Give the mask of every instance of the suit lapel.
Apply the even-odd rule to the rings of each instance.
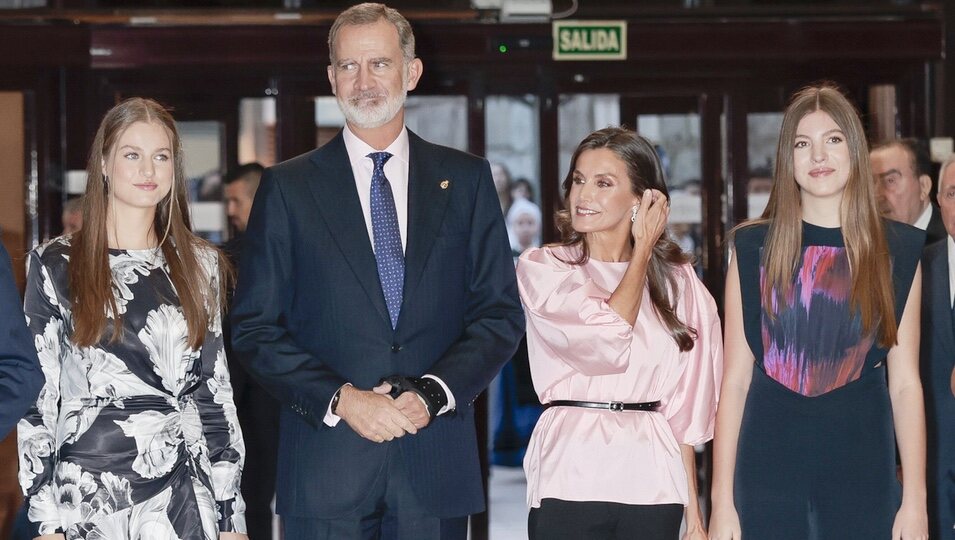
[[[310,158],[319,170],[308,183],[320,213],[344,257],[381,317],[391,325],[384,299],[377,271],[377,265],[369,238],[351,167],[341,131],[337,136]]]
[[[440,163],[434,163],[435,157],[428,149],[429,144],[408,130],[410,152],[408,207],[408,241],[407,239],[403,309],[420,282],[422,274],[443,220],[451,191],[454,187],[455,179],[441,175]]]
[[[927,269],[930,274],[932,290],[930,297],[932,301],[932,317],[936,324],[936,329],[944,339],[942,340],[951,356],[955,356],[955,325],[953,325],[951,305],[949,304],[950,294],[949,269],[947,249],[947,242],[942,242],[936,245],[933,254],[929,259],[931,267]]]

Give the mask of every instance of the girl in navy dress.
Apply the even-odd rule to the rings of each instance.
[[[725,365],[715,439],[713,502],[710,536],[711,540],[920,540],[927,539],[924,412],[918,366],[921,271],[918,264],[925,233],[905,224],[879,219],[864,130],[853,106],[838,90],[825,84],[796,92],[784,115],[777,151],[774,183],[767,208],[761,217],[735,230],[735,250],[727,277],[725,300]],[[905,480],[900,487],[895,462],[896,436]]]

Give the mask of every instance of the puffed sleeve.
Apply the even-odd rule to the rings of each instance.
[[[49,271],[36,250],[29,255],[24,310],[29,328],[33,336],[45,381],[37,400],[17,426],[19,466],[19,481],[25,497],[24,505],[27,509],[31,530],[30,537],[63,532],[56,504],[57,498],[54,482],[54,478],[58,449],[56,445],[56,426],[58,421],[60,390],[59,385],[62,354],[68,354],[69,347],[64,318],[61,311],[57,292]]]
[[[202,376],[204,382],[196,392],[196,399],[211,466],[211,481],[219,518],[219,532],[246,533],[244,512],[245,504],[240,491],[241,476],[245,453],[245,448],[238,420],[223,342],[221,315],[216,301],[211,303],[210,309],[213,314],[201,350]],[[218,277],[218,265],[214,254],[206,254],[213,259],[210,263],[210,290],[221,295]]]
[[[692,349],[680,354],[684,367],[674,392],[664,402],[661,409],[668,421],[677,441],[682,444],[691,445],[703,444],[713,438],[716,412],[723,366],[722,330],[715,301],[688,264],[681,269],[685,282],[677,311],[679,317],[689,326],[697,330],[697,338]]]
[[[559,360],[562,366],[550,366],[559,371],[576,371],[589,376],[609,375],[625,372],[628,366],[633,332],[633,327],[606,303],[612,292],[604,289],[587,276],[581,267],[562,261],[554,249],[546,247],[527,250],[520,258],[517,267],[518,284],[527,319],[529,347],[542,349],[529,356]]]

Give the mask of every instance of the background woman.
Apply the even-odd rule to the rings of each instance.
[[[220,305],[227,264],[217,251],[190,231],[180,141],[172,116],[154,101],[132,97],[110,110],[100,125],[91,150],[84,207],[84,227],[74,235],[60,237],[30,252],[25,310],[47,381],[35,406],[19,424],[20,480],[36,537],[76,539],[245,539],[244,504],[238,492],[244,449],[234,407],[221,336]]]
[[[822,539],[926,539],[924,415],[918,369],[920,278],[918,261],[925,234],[912,227],[878,218],[864,130],[852,104],[834,87],[809,87],[795,94],[784,115],[777,151],[774,184],[764,216],[738,229],[726,286],[726,361],[715,446],[711,539]],[[896,434],[904,475],[901,503],[895,463]]]
[[[697,277],[687,258],[665,233],[668,210],[667,190],[659,159],[647,140],[623,128],[608,128],[590,134],[578,146],[563,184],[566,210],[557,214],[564,240],[561,244],[525,251],[517,266],[519,286],[526,312],[529,355],[534,384],[542,403],[550,405],[536,426],[524,463],[528,481],[529,529],[531,539],[676,539],[685,507],[689,538],[705,538],[696,495],[694,446],[711,439],[721,370],[721,334],[715,303]]]

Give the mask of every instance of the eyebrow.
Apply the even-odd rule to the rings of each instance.
[[[599,178],[605,177],[616,180],[617,176],[611,173],[607,172],[602,172],[594,175],[594,177]],[[573,173],[574,175],[585,176],[583,173],[576,169],[575,169]]]
[[[842,134],[844,137],[845,133],[839,128],[833,128],[823,133],[824,136],[836,133]],[[796,138],[803,137],[807,138],[811,138],[810,136],[803,134],[796,133]]]
[[[395,60],[393,58],[386,56],[381,57],[369,58],[367,61],[371,63],[382,62],[392,62]],[[359,63],[357,60],[349,58],[345,58],[337,61],[335,65],[340,67],[351,63]]]
[[[903,174],[897,169],[891,169],[889,170],[884,172],[877,175],[879,178],[883,178],[892,175],[899,175]]]
[[[128,144],[124,144],[119,148],[122,149],[127,148],[138,151],[142,152],[143,151],[140,147],[133,145]],[[163,152],[163,151],[172,153],[170,152],[172,151],[168,148],[165,147],[157,149],[157,152]]]

